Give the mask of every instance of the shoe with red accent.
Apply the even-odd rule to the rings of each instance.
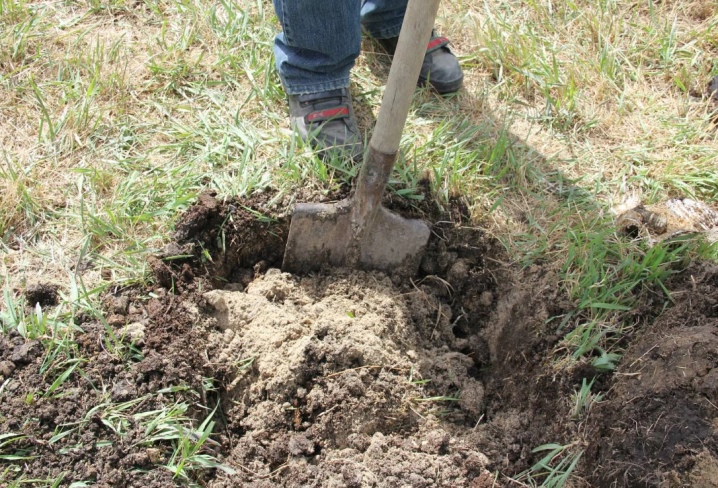
[[[323,157],[331,156],[348,157],[356,161],[361,161],[363,154],[363,146],[361,137],[353,110],[350,91],[346,88],[317,93],[288,96],[291,121],[298,131],[303,140],[307,142]]]
[[[439,36],[433,31],[428,43],[418,82],[419,86],[429,85],[440,94],[446,94],[458,91],[463,83],[463,72],[456,57],[450,50],[448,46],[449,42],[448,38]],[[377,39],[378,43],[393,57],[398,41],[398,37],[384,39]]]

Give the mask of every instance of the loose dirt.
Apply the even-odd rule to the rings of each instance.
[[[419,278],[405,283],[375,272],[328,270],[313,276],[297,277],[279,271],[288,223],[266,194],[251,201],[220,202],[204,194],[179,222],[175,241],[149,262],[156,283],[148,288],[118,289],[104,299],[108,326],[125,345],[131,360],[108,353],[106,325],[95,318],[79,314],[79,355],[89,360],[59,389],[60,399],[34,394],[48,389],[54,377],[43,368],[44,346],[13,333],[0,338],[0,434],[12,432],[27,436],[12,446],[34,457],[23,464],[27,477],[50,478],[65,473],[64,483],[91,480],[95,486],[169,486],[179,483],[166,469],[151,469],[167,462],[172,450],[168,442],[143,443],[141,413],[183,402],[209,407],[185,412],[199,424],[215,406],[214,442],[205,451],[238,472],[233,475],[211,469],[192,476],[200,486],[312,486],[323,487],[522,486],[510,480],[541,459],[532,449],[544,443],[570,443],[585,451],[576,472],[587,486],[717,486],[718,410],[716,360],[718,341],[718,267],[694,264],[667,283],[674,302],[664,311],[664,299],[640,304],[641,327],[627,341],[627,352],[617,373],[599,375],[584,362],[558,370],[550,354],[561,340],[551,319],[576,307],[560,290],[558,273],[544,264],[521,269],[509,264],[500,245],[477,229],[461,226],[462,206],[456,201],[448,216],[427,202],[417,209],[384,203],[405,214],[424,215],[436,223]],[[584,418],[572,419],[570,399],[582,382],[598,375],[593,391],[606,397]],[[131,402],[141,398],[127,410],[121,433],[110,427],[106,405]],[[70,425],[78,427],[58,440]]]
[[[456,438],[434,416],[443,410],[456,422],[475,423],[484,409],[484,390],[482,384],[466,372],[475,366],[470,356],[451,350],[451,310],[440,310],[440,303],[420,289],[402,294],[385,275],[356,272],[338,272],[328,276],[298,279],[273,269],[250,284],[245,292],[211,291],[204,296],[214,308],[218,327],[224,331],[209,336],[220,351],[217,361],[227,364],[250,363],[226,390],[234,405],[229,416],[244,433],[229,456],[247,468],[242,480],[249,483],[256,475],[270,477],[273,471],[299,486],[360,486],[381,481],[389,486],[409,482],[414,486],[465,485],[483,473],[488,459]],[[233,486],[237,479],[232,478],[212,486]],[[457,400],[433,400],[433,398],[456,396]],[[468,457],[479,461],[467,464]]]
[[[718,451],[718,267],[714,265],[693,265],[672,280],[670,284],[675,305],[642,331],[629,347],[605,401],[596,410],[587,423],[588,437],[592,441],[588,452],[595,467],[593,475],[603,486],[609,486],[615,480],[626,486],[718,486],[716,455]]]

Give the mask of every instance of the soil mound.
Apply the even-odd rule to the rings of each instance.
[[[284,486],[406,486],[468,486],[473,479],[492,478],[485,468],[489,459],[451,434],[454,424],[477,422],[484,408],[484,388],[470,373],[475,363],[470,357],[449,347],[453,345],[452,310],[419,289],[403,294],[383,274],[345,271],[336,274],[298,279],[273,269],[250,284],[246,291],[211,291],[204,296],[213,307],[220,332],[210,335],[210,343],[216,345],[221,363],[243,365],[226,392],[234,405],[227,415],[245,432],[228,457],[245,468],[241,481],[251,487],[250,481],[281,474]],[[216,481],[211,486],[236,486],[236,476]],[[437,419],[448,416],[454,421],[447,425]]]

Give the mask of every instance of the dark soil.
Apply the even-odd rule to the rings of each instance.
[[[718,452],[718,266],[694,264],[669,283],[675,305],[642,331],[629,347],[616,374],[606,401],[599,405],[587,422],[588,438],[592,440],[587,453],[595,469],[593,476],[599,486],[611,486],[616,483],[627,486],[698,486],[698,479],[711,481],[700,486],[718,486],[718,470],[709,468],[717,465],[715,459]],[[713,463],[704,463],[713,456]]]
[[[50,398],[42,396],[61,371],[64,355],[45,365],[47,343],[25,340],[15,333],[0,337],[0,434],[14,433],[26,436],[0,451],[27,455],[20,473],[10,470],[6,476],[48,479],[64,475],[62,487],[81,480],[96,486],[170,486],[183,483],[165,469],[152,469],[166,463],[172,451],[171,442],[142,443],[144,427],[133,415],[184,402],[197,425],[216,407],[213,441],[203,451],[238,471],[234,476],[210,469],[193,473],[194,481],[205,486],[521,486],[510,480],[540,459],[531,449],[543,443],[575,443],[586,450],[578,471],[590,486],[715,486],[717,440],[718,268],[695,264],[668,283],[675,304],[662,314],[663,300],[646,306],[642,328],[632,338],[618,372],[600,376],[596,384],[606,397],[583,421],[570,419],[570,394],[598,374],[584,363],[558,372],[549,353],[561,340],[551,319],[575,308],[561,291],[556,271],[541,265],[521,270],[508,264],[502,247],[479,230],[460,226],[466,212],[459,199],[443,210],[428,199],[414,207],[390,198],[384,204],[405,215],[422,216],[436,222],[419,277],[409,282],[384,281],[380,274],[332,272],[308,280],[278,275],[289,223],[267,193],[248,201],[221,202],[206,194],[177,223],[175,241],[149,262],[155,281],[149,288],[117,289],[103,301],[107,324],[83,313],[75,318],[82,331],[76,356],[87,359]],[[263,307],[298,307],[297,296],[318,301],[341,291],[361,303],[366,290],[398,297],[416,296],[397,305],[411,327],[386,332],[386,351],[352,351],[340,327],[313,327],[272,345],[280,352],[290,341],[307,340],[294,370],[256,361],[247,367],[226,358],[227,342],[240,351],[264,345],[221,323],[205,292],[211,290],[237,291],[267,301]],[[408,383],[402,366],[373,368],[373,353],[412,363],[431,383]],[[461,401],[440,403],[442,409],[404,408],[406,397],[445,395],[462,389]],[[107,405],[142,398],[127,409],[121,434],[112,429]],[[109,330],[123,341],[120,350],[108,347]],[[51,303],[37,295],[28,297],[28,303]],[[0,459],[0,471],[18,464]],[[379,320],[391,324],[395,315]],[[59,440],[56,434],[74,429]]]
[[[11,452],[35,457],[24,461],[20,474],[37,479],[54,479],[64,474],[65,486],[73,481],[90,480],[100,487],[132,486],[165,487],[173,484],[171,472],[163,470],[144,471],[159,461],[165,461],[169,451],[165,445],[154,457],[152,448],[134,445],[141,436],[142,428],[130,421],[123,435],[117,435],[103,421],[109,414],[101,407],[109,402],[119,403],[148,396],[126,414],[159,409],[175,400],[184,400],[184,394],[155,395],[157,391],[168,386],[184,385],[201,392],[202,374],[209,374],[202,358],[195,353],[196,343],[193,321],[182,306],[184,297],[169,297],[157,289],[160,297],[146,301],[135,291],[129,291],[116,301],[128,303],[123,315],[117,307],[108,318],[117,325],[140,319],[145,325],[143,345],[135,347],[135,361],[107,353],[107,333],[103,326],[92,320],[80,325],[85,332],[79,336],[79,356],[87,359],[87,363],[80,366],[83,375],[74,374],[53,395],[43,396],[63,369],[62,361],[68,358],[62,354],[42,373],[45,350],[39,341],[26,341],[15,332],[0,338],[0,383],[7,381],[0,402],[0,434],[23,434],[25,438],[8,446]],[[70,434],[58,441],[53,441],[53,435],[74,429]],[[97,441],[112,441],[109,446],[97,446]],[[0,466],[9,464],[0,459]]]
[[[58,291],[59,287],[56,285],[45,283],[39,283],[27,287],[25,294],[26,300],[29,306],[33,307],[37,304],[39,304],[43,307],[58,305]]]

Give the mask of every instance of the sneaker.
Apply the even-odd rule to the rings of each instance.
[[[321,157],[349,157],[355,161],[361,161],[363,154],[363,147],[362,140],[352,106],[351,96],[348,87],[319,93],[288,96],[291,121],[304,141],[309,143]]]
[[[448,38],[439,36],[433,31],[427,47],[418,82],[419,86],[429,85],[440,94],[446,94],[458,91],[463,83],[463,72],[456,57],[450,50],[448,46],[449,42]],[[392,57],[395,52],[398,41],[398,37],[376,40]]]

